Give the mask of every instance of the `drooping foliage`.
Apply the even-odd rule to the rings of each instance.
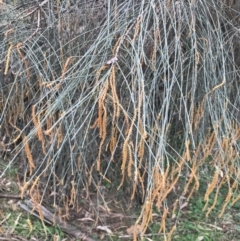
[[[115,192],[123,192],[126,198],[133,200],[137,198],[143,202],[142,211],[137,222],[146,228],[151,219],[153,205],[164,212],[160,230],[167,233],[165,221],[170,212],[169,207],[177,208],[180,195],[190,199],[195,191],[206,184],[207,176],[213,176],[206,187],[205,202],[205,209],[207,216],[215,205],[221,187],[227,186],[229,191],[219,215],[221,216],[229,203],[235,203],[240,197],[237,193],[240,170],[239,159],[240,111],[239,79],[240,55],[239,32],[240,24],[239,5],[227,1],[213,0],[161,0],[149,1],[145,0],[93,1],[46,1],[11,1],[0,5],[1,17],[0,33],[1,81],[0,103],[1,117],[1,133],[5,152],[8,148],[14,154],[8,166],[18,163],[21,180],[20,185],[23,196],[28,190],[30,196],[36,203],[40,203],[49,195],[53,196],[52,205],[56,207],[67,207],[77,205],[79,193],[84,189],[87,195],[93,187],[101,192],[100,187],[106,182]],[[213,192],[215,196],[213,205],[208,205],[209,196]]]

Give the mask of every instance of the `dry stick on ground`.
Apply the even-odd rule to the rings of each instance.
[[[1,198],[14,199],[22,199],[21,195],[17,195],[5,194],[0,194],[0,200]]]
[[[41,210],[44,217],[44,222],[49,223],[47,224],[57,225],[65,232],[77,238],[79,238],[84,241],[96,241],[90,237],[86,236],[84,233],[79,230],[79,228],[70,224],[65,222],[61,222],[59,218],[53,214],[47,209],[44,206],[40,205],[41,206]],[[25,200],[24,203],[20,201],[18,203],[19,206],[26,211],[39,218],[40,220],[40,217],[37,212],[33,212],[35,209],[33,202],[30,200]]]

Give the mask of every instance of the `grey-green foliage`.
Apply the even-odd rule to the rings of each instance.
[[[145,151],[144,162],[140,169],[147,168],[149,188],[152,178],[152,167],[156,165],[158,159],[164,159],[160,168],[165,169],[168,160],[176,160],[187,139],[191,140],[193,150],[215,124],[220,124],[217,135],[221,136],[230,133],[232,120],[239,122],[239,47],[239,14],[221,1],[211,0],[194,1],[134,0],[108,1],[84,1],[73,2],[63,1],[57,7],[57,1],[48,1],[40,7],[32,1],[29,5],[10,6],[8,12],[11,17],[1,24],[1,37],[0,52],[3,71],[9,44],[23,43],[21,51],[28,64],[27,67],[16,48],[12,50],[9,71],[10,79],[1,80],[2,122],[11,120],[14,102],[24,104],[23,116],[19,116],[13,124],[19,127],[30,140],[36,165],[35,172],[31,178],[41,174],[46,187],[67,194],[71,188],[71,181],[75,181],[77,188],[87,185],[90,169],[97,159],[100,141],[98,130],[89,127],[97,119],[98,101],[107,78],[109,78],[111,67],[101,72],[98,83],[96,81],[96,72],[108,61],[113,58],[113,49],[118,39],[122,37],[123,41],[119,46],[116,76],[117,93],[122,107],[130,120],[134,117],[134,110],[138,105],[143,90],[141,111],[134,125],[131,139],[134,151],[132,153],[135,169],[138,165],[137,144],[140,138],[139,121],[141,120],[148,138],[145,142]],[[120,171],[122,146],[126,136],[124,132],[126,127],[125,119],[121,115],[116,123],[119,133],[114,158],[115,162],[111,161],[112,155],[107,148],[111,132],[113,106],[110,96],[106,102],[108,116],[107,131],[107,138],[102,148],[102,173],[110,179],[121,178]],[[58,129],[51,140],[46,136],[47,155],[43,155],[40,142],[35,141],[35,133],[36,129],[31,121],[31,108],[34,103],[38,113],[45,112],[41,119],[42,126],[46,130],[46,119],[50,116],[55,116],[56,122],[52,124],[57,128],[61,125],[64,136],[62,143],[57,145]],[[202,105],[203,112],[198,125],[193,122],[194,116],[190,116]],[[49,84],[61,84],[60,88],[48,88],[44,85],[40,85],[39,81]],[[81,155],[82,164],[79,170],[77,166],[77,159]],[[102,179],[93,170],[94,182]],[[71,57],[71,63],[64,69],[68,57]],[[65,181],[62,185],[57,185],[57,179]],[[134,42],[134,34],[139,26],[139,31]],[[35,9],[33,14],[27,15],[31,9]],[[11,131],[17,131],[12,126]],[[6,12],[0,16],[6,16]],[[237,149],[237,143],[233,143]]]

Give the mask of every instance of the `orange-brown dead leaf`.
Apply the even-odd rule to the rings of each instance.
[[[126,231],[128,235],[132,235],[141,236],[139,235],[143,234],[143,227],[140,225],[133,225],[129,227]]]

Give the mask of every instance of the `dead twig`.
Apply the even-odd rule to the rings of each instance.
[[[0,194],[0,198],[14,199],[17,199],[21,200],[22,199],[21,195],[17,195],[7,194]]]

